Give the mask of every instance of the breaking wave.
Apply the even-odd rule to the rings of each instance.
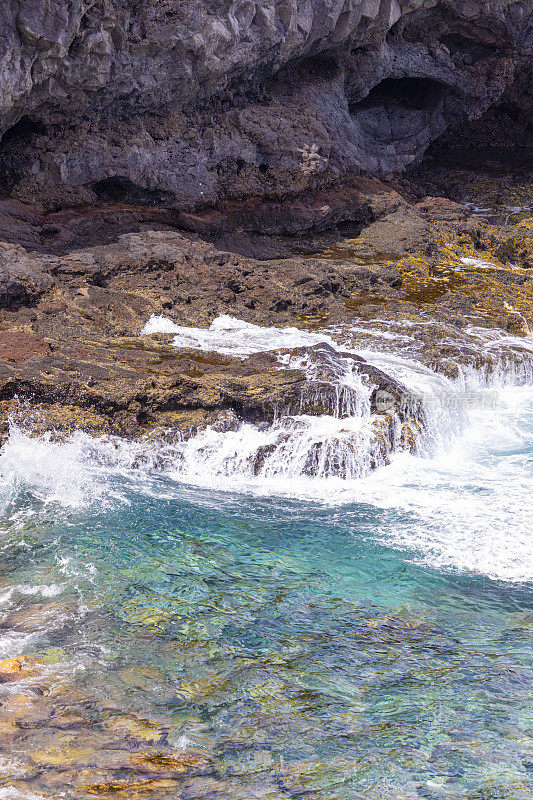
[[[272,498],[291,497],[299,501],[343,508],[348,522],[354,508],[368,507],[375,516],[370,538],[406,552],[408,557],[435,568],[481,573],[500,580],[523,581],[533,577],[529,539],[533,441],[533,389],[531,385],[531,342],[472,328],[471,339],[499,357],[491,373],[463,368],[456,380],[440,375],[414,360],[378,346],[359,352],[367,361],[397,379],[424,404],[424,431],[416,448],[402,447],[392,432],[392,446],[383,447],[378,428],[385,418],[372,411],[372,386],[361,380],[356,370],[338,372],[353,401],[331,414],[280,416],[272,425],[243,423],[220,428],[210,427],[186,441],[168,431],[159,441],[130,442],[114,437],[93,438],[80,432],[59,443],[51,434],[34,439],[15,425],[0,455],[0,497],[6,515],[23,514],[22,498],[31,498],[46,507],[69,509],[130,503],[138,493],[167,497],[178,496],[189,486],[215,497],[217,492]],[[313,338],[305,344],[336,341],[330,334],[293,333],[297,329],[266,329],[226,321],[219,349],[243,356],[245,346],[263,349],[301,345],[308,335]],[[214,341],[189,328],[188,345],[214,349]],[[506,357],[520,347],[524,359]],[[389,415],[388,426],[398,423]],[[217,325],[209,329],[218,335]]]

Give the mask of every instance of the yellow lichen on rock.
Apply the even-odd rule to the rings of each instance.
[[[131,764],[139,770],[142,770],[152,773],[159,773],[168,775],[177,776],[184,774],[202,774],[212,771],[213,765],[210,759],[205,756],[201,756],[194,753],[165,752],[149,752],[131,756]]]

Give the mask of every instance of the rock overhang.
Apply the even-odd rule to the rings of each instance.
[[[394,174],[421,158],[430,143],[458,120],[476,118],[500,98],[531,51],[532,13],[526,4],[500,0],[481,5],[468,0],[395,2],[266,2],[128,2],[124,0],[95,0],[73,4],[18,1],[3,3],[3,71],[0,86],[0,180],[4,188],[26,199],[39,197],[55,205],[95,201],[111,186],[120,199],[166,204],[186,211],[221,201],[251,197],[285,198],[355,173]]]

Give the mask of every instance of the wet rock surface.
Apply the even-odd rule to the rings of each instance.
[[[367,224],[343,237],[337,229],[307,237],[273,234],[275,252],[293,252],[287,257],[265,258],[265,235],[220,214],[210,228],[212,238],[230,238],[241,254],[202,240],[198,233],[175,230],[166,211],[108,205],[106,209],[89,208],[53,220],[42,210],[9,199],[3,203],[0,332],[0,400],[5,434],[9,417],[24,418],[31,412],[35,429],[84,430],[138,437],[161,427],[178,429],[185,437],[208,424],[225,425],[230,420],[271,421],[277,413],[305,407],[307,413],[322,413],[323,405],[309,402],[306,373],[300,369],[281,369],[276,353],[257,353],[245,359],[173,347],[171,335],[139,335],[150,314],[161,314],[180,325],[206,327],[222,313],[263,326],[293,325],[308,330],[380,321],[392,327],[402,319],[415,326],[420,344],[415,357],[436,369],[452,374],[458,361],[479,365],[481,357],[463,335],[469,325],[494,328],[518,337],[527,335],[533,321],[532,245],[526,169],[516,181],[516,169],[495,176],[500,186],[500,206],[484,216],[445,197],[425,196],[420,176],[396,190],[387,185],[365,181],[357,185],[357,210],[365,196]],[[358,367],[372,385],[384,389],[384,378],[361,362]],[[78,247],[70,226],[81,224],[81,243],[101,238],[104,244]],[[446,172],[448,186],[458,182],[464,171]],[[425,181],[442,182],[441,173],[434,168]],[[243,253],[255,250],[261,251],[261,261]],[[512,210],[503,217],[507,191]],[[475,173],[469,172],[470,185],[475,185]],[[366,337],[352,333],[354,343]],[[326,347],[316,348],[327,360]],[[9,240],[19,237],[24,246]]]

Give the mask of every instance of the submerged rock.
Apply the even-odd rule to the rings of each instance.
[[[50,628],[58,628],[74,620],[76,609],[72,604],[56,602],[35,604],[24,608],[15,609],[6,613],[0,623],[0,629],[5,628],[18,631],[31,632],[45,631]]]
[[[145,719],[135,715],[114,715],[107,718],[103,724],[105,730],[115,735],[121,735],[132,741],[157,745],[165,741],[168,731],[168,727],[159,723],[155,720]]]
[[[20,681],[34,677],[39,674],[39,668],[43,662],[35,656],[23,655],[16,657],[10,658],[0,661],[0,683],[4,683]]]

